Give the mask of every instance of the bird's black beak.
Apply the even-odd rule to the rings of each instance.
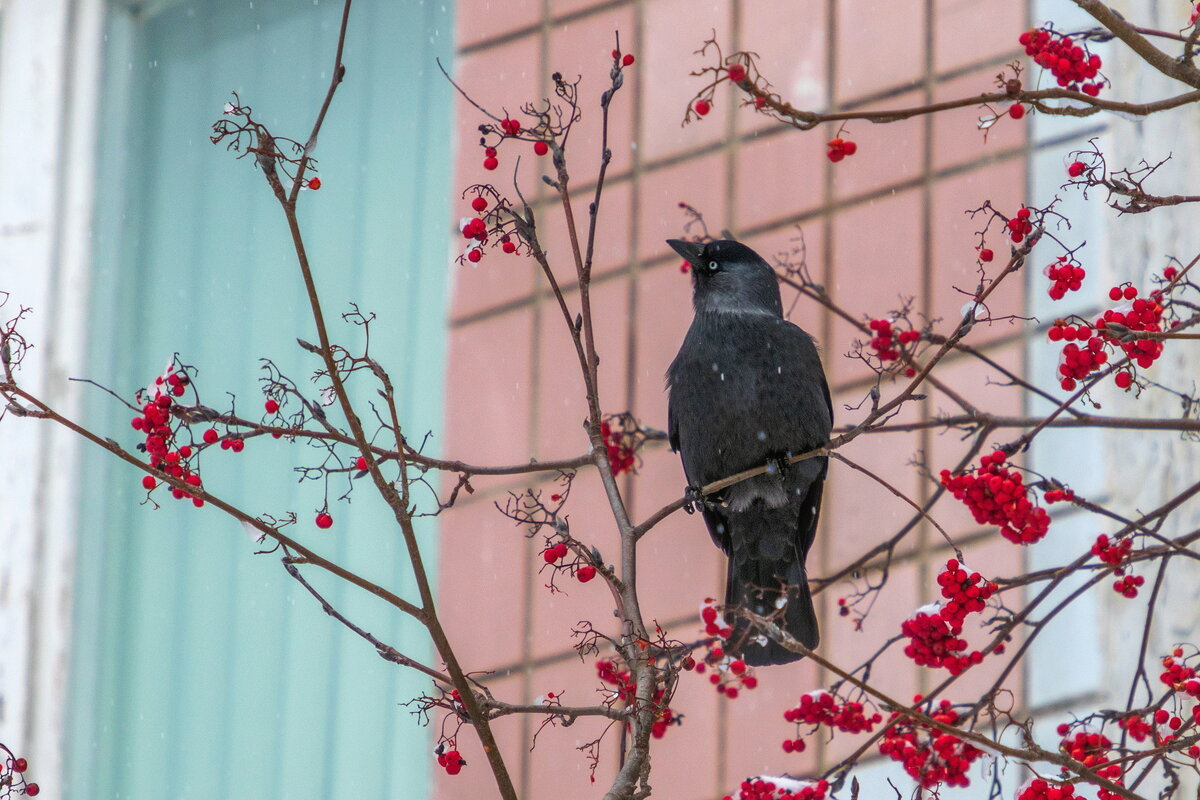
[[[691,264],[695,266],[701,262],[704,247],[704,243],[699,243],[676,239],[665,240],[676,252]]]

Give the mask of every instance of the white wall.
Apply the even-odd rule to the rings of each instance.
[[[20,384],[69,416],[79,414],[79,392],[66,378],[88,374],[82,358],[87,333],[89,234],[93,197],[92,164],[104,7],[102,0],[2,0],[0,14],[0,291],[10,294],[0,313],[6,321],[22,306],[33,310],[21,329],[33,346],[19,374]],[[0,686],[0,741],[30,760],[29,778],[39,783],[50,797],[59,794],[72,593],[73,543],[78,522],[75,503],[79,441],[61,427],[8,415],[0,421]]]

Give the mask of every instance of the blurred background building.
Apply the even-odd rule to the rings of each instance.
[[[967,0],[518,0],[483,2],[356,0],[346,45],[347,73],[317,148],[322,186],[300,209],[328,316],[357,304],[377,314],[371,352],[393,371],[410,432],[432,430],[431,452],[486,465],[582,454],[584,399],[564,325],[531,259],[494,254],[475,267],[454,265],[468,184],[511,179],[515,153],[503,150],[501,170],[484,172],[475,130],[480,118],[437,71],[439,57],[481,105],[511,111],[551,93],[550,73],[582,77],[583,118],[568,147],[578,216],[585,216],[599,157],[598,96],[606,86],[615,32],[636,61],[614,106],[594,286],[604,407],[665,429],[664,373],[690,320],[690,281],[663,240],[683,233],[682,200],[768,257],[787,252],[853,314],[880,318],[911,299],[922,314],[954,321],[976,279],[974,208],[1046,204],[1065,180],[1065,153],[1096,136],[1120,152],[1141,153],[1146,123],[1006,117],[983,137],[976,107],[890,125],[850,124],[859,152],[838,165],[824,158],[833,127],[804,133],[751,114],[725,86],[705,120],[680,126],[698,82],[686,74],[713,61],[693,54],[714,31],[726,51],[752,50],[777,91],[796,106],[818,109],[913,106],[983,92],[1019,53],[1018,33],[1049,18],[1062,30],[1085,24],[1071,3]],[[301,382],[316,367],[293,343],[313,335],[284,222],[256,169],[208,142],[209,128],[235,90],[274,131],[303,139],[327,86],[342,3],[331,0],[4,0],[0,11],[0,289],[35,311],[25,335],[37,345],[22,376],[28,387],[100,432],[133,446],[127,413],[106,394],[65,377],[92,378],[127,396],[152,379],[174,352],[198,367],[211,404],[255,411],[264,357]],[[489,797],[490,777],[472,734],[458,740],[470,767],[454,777],[434,773],[431,734],[404,705],[426,682],[387,663],[330,618],[238,526],[207,510],[142,507],[137,474],[53,425],[6,420],[0,431],[0,740],[27,754],[48,797]],[[454,511],[422,528],[460,660],[512,702],[566,690],[570,702],[591,701],[596,667],[573,652],[571,630],[583,619],[605,624],[606,590],[597,582],[552,595],[538,571],[540,547],[494,508],[529,479],[477,477]],[[702,679],[684,679],[672,705],[686,717],[657,747],[653,783],[664,798],[717,799],[748,774],[817,771],[848,752],[848,736],[785,756],[781,711],[827,678],[809,662],[763,671],[759,688],[728,701]],[[315,452],[256,440],[243,454],[219,453],[208,486],[256,513],[299,513],[298,537],[403,594],[412,581],[383,507],[358,491],[353,505],[336,501],[346,488],[299,480],[290,468]],[[1016,707],[1042,710],[1048,725],[1104,700],[1131,634],[1099,620],[1138,613],[1094,592],[1058,618],[1011,682]],[[698,603],[722,592],[724,563],[696,518],[675,514],[641,545],[642,610],[682,639],[699,633]],[[594,720],[536,733],[539,720],[514,715],[495,724],[523,798],[599,797],[618,761],[615,731],[605,737],[595,784],[580,748],[603,732]],[[835,613],[839,587],[820,594],[826,655],[855,665],[933,595],[946,544],[924,523],[897,552],[885,596],[861,627]],[[905,523],[911,510],[867,478],[833,464],[811,573],[831,574]],[[1155,248],[1098,204],[1063,195],[1089,273],[1137,279],[1197,242],[1184,217],[1165,212]],[[1062,562],[1095,539],[1094,522],[1066,515],[1038,548],[1016,549],[945,503],[937,513],[975,566],[996,575]],[[934,490],[923,470],[952,466],[968,446],[954,432],[927,431],[858,438],[845,452],[920,501]],[[1135,491],[1113,466],[1130,444],[1116,435],[1044,435],[1032,459],[1043,472],[1067,475],[1081,494],[1120,499]],[[821,343],[839,423],[852,422],[874,376],[848,353],[854,330],[821,307],[785,291],[785,308]],[[1057,354],[1026,339],[1032,321],[979,327],[972,341],[997,363],[1050,387]],[[679,496],[685,483],[675,455],[654,445],[621,487],[638,519]],[[979,362],[954,358],[940,373],[969,400],[997,414],[1035,412],[1039,407]],[[344,586],[314,578],[338,607],[375,634],[429,659],[422,632]],[[567,506],[574,534],[612,554],[617,542],[597,480],[582,473]],[[520,167],[552,260],[572,276],[561,216],[529,153]],[[995,299],[1003,312],[1051,321],[1039,257]],[[933,685],[896,652],[875,669],[880,687],[902,697]],[[859,777],[876,792],[912,784],[888,762],[867,762]],[[1188,126],[1155,122],[1155,142],[1182,152],[1196,144]],[[905,420],[952,411],[952,401],[934,391]],[[966,700],[996,673],[986,664],[955,689]],[[321,533],[310,522],[328,496],[337,524]],[[1104,276],[1074,301],[1081,308],[1098,304]],[[976,769],[973,789],[955,795],[987,797],[988,780]],[[1071,681],[1047,667],[1074,653]]]

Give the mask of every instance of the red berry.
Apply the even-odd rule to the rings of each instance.
[[[1124,288],[1123,295],[1124,299],[1128,300],[1132,300],[1137,297],[1138,291],[1134,286],[1129,286]]]
[[[216,429],[210,428],[204,432],[203,437],[204,442],[211,444],[217,442],[220,436]]]
[[[478,212],[482,212],[486,210],[488,206],[486,199],[480,196],[478,196],[473,199],[471,204],[474,211]]]
[[[543,156],[548,152],[549,148],[547,143],[543,141],[538,141],[533,144],[533,149],[536,155]]]
[[[29,796],[36,796],[40,794],[40,786],[36,783],[28,783],[25,788],[26,794]]]
[[[1068,174],[1071,178],[1075,178],[1082,174],[1085,170],[1086,166],[1083,162],[1075,161],[1068,166]]]
[[[484,159],[483,166],[484,168],[489,171],[497,169],[498,165],[498,160],[494,156],[490,156]]]
[[[513,242],[509,241],[507,242],[503,242],[501,248],[504,253],[509,254],[516,252],[516,246]]]
[[[482,257],[482,251],[478,248],[474,248],[467,252],[467,259],[472,262],[476,263],[480,261]]]
[[[729,67],[728,70],[729,79],[735,83],[739,83],[747,78],[746,68],[740,64],[734,64]]]
[[[1014,119],[1021,119],[1025,114],[1025,107],[1019,103],[1011,105],[1008,111],[1009,115]]]
[[[143,488],[149,491],[154,489],[157,484],[155,478],[149,475],[147,475],[142,478],[142,484]]]
[[[240,453],[244,449],[245,443],[243,439],[239,438],[234,438],[229,441],[229,448],[236,453]]]
[[[272,399],[268,399],[264,405],[265,411],[269,414],[274,414],[279,411],[280,405],[276,400]]]
[[[360,471],[366,471],[368,467],[365,457],[359,456],[355,462],[355,468]]]
[[[1119,301],[1122,299],[1123,295],[1121,288],[1115,286],[1110,289],[1109,294],[1110,300],[1115,301]]]
[[[711,109],[710,103],[705,100],[701,99],[694,102],[694,110],[697,115],[704,116],[708,114]]]
[[[587,583],[595,577],[596,572],[595,567],[588,565],[582,565],[577,571],[576,576],[578,581],[582,583]]]
[[[854,141],[846,140],[843,145],[843,151],[847,157],[855,154],[857,150],[857,145]]]
[[[320,190],[322,183],[319,177],[314,177],[308,180],[308,188],[312,190]]]
[[[1122,389],[1128,389],[1132,383],[1132,377],[1130,373],[1126,371],[1122,371],[1117,373],[1114,379],[1117,386]]]
[[[633,54],[626,54],[622,59],[622,65],[626,67],[632,66],[635,62],[635,58]]]
[[[979,251],[979,257],[982,262],[988,262],[992,261],[994,257],[994,252],[990,249],[984,248]]]
[[[329,529],[333,524],[333,519],[331,515],[326,512],[321,512],[316,516],[315,521],[316,526],[321,529]]]
[[[13,771],[19,773],[25,772],[28,766],[26,758],[21,757],[16,759],[13,764]]]

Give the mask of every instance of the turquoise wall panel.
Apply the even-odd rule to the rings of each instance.
[[[85,798],[272,797],[423,797],[428,783],[429,737],[402,703],[424,690],[427,683],[381,660],[369,646],[326,616],[271,556],[262,556],[241,528],[218,512],[164,500],[161,510],[141,505],[140,475],[97,452],[87,460],[78,569],[77,630],[68,741],[69,797]],[[328,0],[224,0],[168,4],[151,14],[112,8],[101,147],[91,377],[128,396],[155,376],[174,351],[199,368],[203,403],[225,409],[232,391],[243,414],[261,411],[260,357],[269,357],[311,394],[315,358],[296,349],[295,338],[316,339],[284,220],[259,171],[208,142],[209,127],[234,89],[275,133],[304,139],[327,86],[342,3]],[[411,437],[439,428],[449,267],[444,224],[449,212],[451,94],[433,60],[451,56],[452,20],[447,3],[356,0],[344,55],[348,70],[316,150],[323,187],[302,197],[301,217],[333,337],[352,348],[362,345],[361,331],[338,320],[351,301],[376,314],[370,352],[391,371]],[[293,464],[320,464],[321,452],[284,441],[254,440],[239,454],[213,450],[201,465],[207,487],[254,513],[299,513],[293,534],[316,550],[413,599],[415,589],[391,515],[363,480],[348,503],[334,501],[346,487],[330,485],[334,528],[319,532],[311,522],[324,497],[318,482],[299,483]],[[428,661],[430,648],[422,631],[377,601],[310,570],[309,577],[343,613],[403,651]],[[89,423],[131,448],[138,441],[125,412],[99,392],[91,400]],[[375,393],[365,380],[357,389],[364,409]],[[421,532],[431,559],[434,527],[426,523]]]

